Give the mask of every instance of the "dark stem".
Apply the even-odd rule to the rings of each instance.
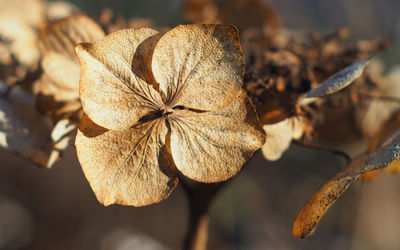
[[[223,185],[225,183],[213,183],[209,184],[205,183],[191,183],[184,177],[179,177],[181,185],[185,191],[187,197],[189,210],[188,213],[189,213],[188,224],[186,233],[183,244],[183,250],[205,250],[207,245],[208,235],[209,215],[208,213],[211,202]]]
[[[298,140],[294,140],[293,143],[303,147],[306,147],[312,149],[324,151],[330,152],[338,155],[343,157],[346,161],[348,163],[350,163],[352,159],[348,154],[340,150],[329,147],[312,144],[311,144],[307,142]]]

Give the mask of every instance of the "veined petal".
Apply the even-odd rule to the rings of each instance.
[[[177,183],[176,173],[176,169],[170,156],[165,147],[165,141],[168,131],[167,127],[164,120],[157,120],[147,124],[141,128],[132,128],[121,131],[110,131],[95,124],[85,115],[80,123],[76,140],[77,154],[83,170],[99,202],[105,205],[115,204],[139,206],[147,205],[158,202],[168,197],[170,193]]]
[[[173,159],[178,169],[186,176],[197,181],[206,182],[216,182],[223,181],[235,175],[256,150],[262,146],[265,140],[265,134],[257,117],[253,106],[243,89],[238,96],[226,107],[216,112],[210,112],[196,113],[189,111],[182,111],[183,115],[169,121],[172,130],[171,135],[171,150]]]
[[[79,63],[67,57],[57,53],[52,52],[45,55],[42,61],[42,66],[44,71],[48,77],[52,82],[55,85],[60,89],[70,90],[75,92],[75,98],[79,98],[79,82],[80,70]],[[52,93],[57,100],[57,95],[63,93]],[[46,91],[45,89],[42,91]]]
[[[244,70],[244,61],[237,30],[233,25],[180,25],[163,35],[157,43],[154,50],[152,62],[152,69],[155,79],[159,84],[160,93],[167,105],[180,105],[199,110],[216,110],[225,106],[229,103],[238,89],[242,86],[242,82]]]
[[[67,110],[75,111],[80,108],[79,91],[80,66],[74,50],[75,45],[81,42],[91,42],[97,40],[102,39],[105,35],[101,27],[88,17],[83,15],[73,15],[69,17],[58,21],[50,25],[42,32],[39,43],[42,55],[41,65],[43,69],[44,73],[39,81],[35,84],[34,88],[37,93],[37,105],[43,113],[57,116],[56,113],[60,113],[61,109],[63,109],[62,113]]]
[[[305,126],[304,125],[304,118],[295,116],[273,124],[269,124],[263,125],[263,129],[264,129],[268,137],[268,139],[262,148],[262,152],[265,158],[270,161],[275,161],[281,158],[282,154],[289,148],[291,143],[293,139],[298,139],[303,136]]]
[[[161,99],[159,93],[149,84],[139,77],[143,72],[137,72],[144,67],[134,65],[140,65],[145,62],[134,60],[136,53],[142,53],[137,50],[140,45],[158,33],[154,30],[145,28],[143,29],[126,29],[115,32],[111,34],[102,40],[92,43],[84,43],[77,46],[76,51],[81,64],[80,93],[83,109],[88,116],[97,124],[106,128],[114,130],[124,130],[134,125],[139,119],[153,110],[157,110],[161,103]],[[141,50],[146,50],[146,46],[140,46]]]
[[[75,53],[74,46],[82,42],[90,42],[99,40],[105,37],[105,33],[100,26],[87,16],[81,14],[77,14],[58,21],[48,26],[41,34],[39,46],[42,54],[53,53],[57,53],[75,61],[78,63]]]

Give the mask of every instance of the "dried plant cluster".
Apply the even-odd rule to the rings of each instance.
[[[400,172],[400,147],[399,142],[400,106],[399,69],[383,76],[382,64],[370,57],[388,48],[391,44],[383,39],[346,43],[347,31],[343,29],[330,33],[304,35],[283,28],[275,10],[263,1],[251,1],[187,0],[182,2],[182,15],[191,24],[155,30],[150,20],[134,19],[127,22],[109,10],[104,10],[97,21],[90,19],[69,3],[47,3],[37,0],[0,0],[0,95],[0,146],[43,167],[51,167],[72,142],[76,134],[76,151],[83,170],[99,201],[105,205],[114,204],[141,206],[155,203],[167,198],[178,182],[179,173],[196,181],[206,183],[222,182],[236,175],[257,149],[261,148],[265,159],[272,161],[279,159],[294,141],[303,145],[313,145],[322,140],[340,143],[361,138],[369,140],[368,152],[352,159],[347,156],[348,165],[311,197],[296,219],[293,230],[293,236],[303,238],[311,233],[327,209],[360,176],[371,180],[383,167],[393,173]]]

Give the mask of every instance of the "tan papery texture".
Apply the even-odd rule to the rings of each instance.
[[[152,29],[127,29],[111,34],[101,41],[90,44],[82,44],[76,47],[82,67],[80,83],[81,96],[84,112],[88,114],[81,121],[76,142],[78,157],[85,173],[99,201],[106,205],[114,203],[126,205],[141,206],[154,203],[166,198],[177,183],[176,168],[191,179],[203,182],[216,182],[225,180],[236,174],[255,151],[264,143],[265,135],[254,109],[245,91],[241,89],[243,73],[243,59],[236,29],[232,26],[222,25],[181,25],[162,36]]]
[[[284,120],[277,123],[263,125],[263,129],[264,129],[268,137],[268,139],[262,148],[262,152],[264,156],[267,160],[274,161],[280,159],[283,153],[289,148],[291,143],[293,139],[297,139],[301,138],[304,132],[305,126],[304,119],[301,117],[294,116],[296,117],[287,118]]]
[[[83,43],[75,48],[81,64],[80,95],[83,108],[86,114],[96,123],[109,129],[118,130],[123,130],[134,125],[139,119],[149,112],[157,110],[162,104],[159,93],[154,89],[153,85],[149,84],[139,77],[133,70],[137,64],[142,64],[142,61],[135,61],[135,54],[138,48],[139,44],[157,34],[158,32],[149,28],[144,28],[140,29],[126,29],[115,32],[109,35],[104,39],[94,43]]]
[[[86,116],[82,119],[76,140],[78,157],[84,172],[99,201],[105,205],[116,203],[124,205],[142,206],[158,202],[166,198],[175,186],[177,182],[175,174],[175,169],[165,150],[165,141],[168,130],[165,121],[154,121],[138,129],[133,128],[122,131],[117,131],[105,130],[94,123]]]
[[[204,110],[214,110],[226,106],[238,90],[242,85],[244,69],[244,63],[238,35],[236,28],[231,25],[181,25],[167,32],[159,41],[156,45],[153,56],[152,65],[152,69],[155,79],[160,85],[160,92],[166,104],[176,105],[180,105],[195,109]]]
[[[69,111],[71,107],[80,108],[79,93],[79,88],[80,66],[76,56],[74,48],[78,43],[95,41],[104,37],[105,35],[102,29],[92,20],[86,16],[82,15],[74,15],[58,21],[48,26],[41,35],[40,42],[40,48],[43,58],[41,63],[44,73],[39,82],[35,83],[34,89],[38,95],[37,102],[39,109],[44,113],[49,115],[58,116],[61,109]]]
[[[263,143],[264,131],[260,129],[260,125],[253,107],[249,99],[243,90],[228,106],[218,111],[201,113],[187,114],[183,114],[170,122],[172,130],[171,139],[171,149],[173,158],[179,170],[186,176],[192,179],[203,182],[218,182],[223,181],[235,175],[241,168],[244,163],[251,157],[252,153],[260,147]]]

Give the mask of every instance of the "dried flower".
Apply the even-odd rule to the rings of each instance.
[[[300,139],[308,128],[308,120],[299,113],[293,116],[289,117],[290,113],[279,107],[279,105],[271,105],[271,108],[267,107],[260,111],[262,115],[261,120],[266,123],[263,127],[268,137],[268,139],[262,148],[263,155],[266,159],[271,161],[278,160],[289,147],[293,139]],[[333,75],[315,88],[306,93],[296,101],[297,103],[293,109],[296,110],[301,110],[301,108],[314,102],[321,101],[326,96],[336,93],[349,85],[362,74],[365,67],[369,59],[366,59],[352,64]]]
[[[81,65],[80,93],[83,109],[86,114],[80,123],[76,142],[78,157],[85,174],[99,201],[106,205],[114,203],[128,205],[141,206],[161,201],[167,197],[177,183],[176,169],[186,176],[199,182],[216,182],[223,181],[235,175],[256,150],[262,146],[265,136],[249,98],[241,87],[244,68],[243,57],[236,29],[231,25],[181,25],[162,35],[150,28],[120,30],[97,42],[80,44],[76,49]]]

